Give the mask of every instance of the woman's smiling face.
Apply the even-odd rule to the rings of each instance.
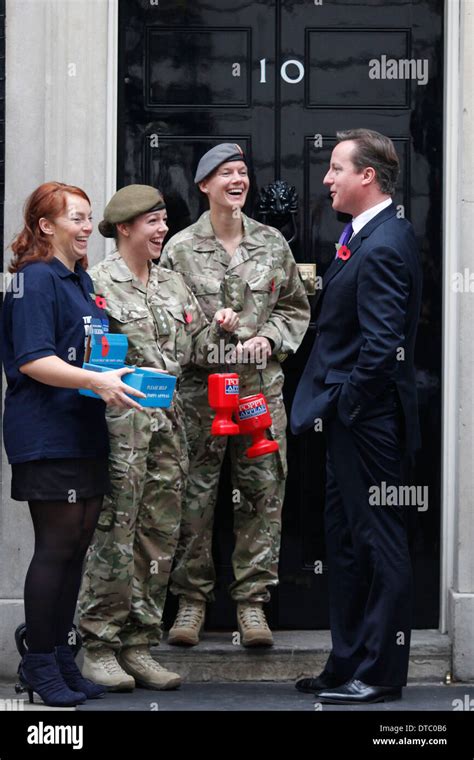
[[[207,178],[199,183],[200,190],[208,195],[209,201],[211,206],[218,206],[224,209],[242,208],[246,200],[249,188],[249,183],[248,170],[244,161],[230,161],[222,164]]]
[[[130,245],[134,250],[148,260],[157,259],[160,257],[164,239],[168,231],[166,209],[161,209],[138,216],[131,222],[116,225],[119,231],[127,237]]]
[[[41,219],[40,226],[47,234],[54,249],[71,261],[78,261],[87,255],[88,241],[93,229],[90,203],[80,196],[66,193],[65,198],[66,207],[63,213],[51,220]]]

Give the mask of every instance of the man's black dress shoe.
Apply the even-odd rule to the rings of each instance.
[[[297,680],[294,687],[299,691],[313,694],[318,693],[323,690],[333,689],[334,688],[340,686],[344,683],[333,676],[322,673],[318,676],[314,678],[312,677],[304,677]]]
[[[319,692],[319,699],[321,703],[330,704],[366,704],[396,700],[401,698],[402,687],[375,686],[369,685],[357,679],[352,679],[342,686],[324,690]]]

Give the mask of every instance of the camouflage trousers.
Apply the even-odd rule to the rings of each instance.
[[[144,644],[157,645],[161,637],[161,623],[170,572],[179,535],[182,500],[188,464],[183,418],[178,408],[174,405],[171,409],[119,410],[107,414],[111,450],[110,457],[111,493],[105,497],[103,509],[87,556],[79,602],[80,628],[86,648],[105,645],[115,648]]]
[[[266,435],[278,440],[280,452],[253,459],[246,458],[245,451],[251,443],[250,436],[211,436],[210,429],[215,413],[209,407],[207,396],[207,374],[199,370],[185,374],[180,386],[180,395],[183,402],[189,451],[189,472],[183,509],[180,540],[176,554],[176,566],[172,573],[170,589],[173,594],[212,602],[216,576],[212,555],[213,522],[220,472],[226,448],[230,447],[235,546],[232,557],[234,580],[229,589],[233,600],[270,601],[270,588],[278,584],[278,567],[281,533],[281,516],[287,468],[286,459],[286,415],[282,395],[283,375],[280,366],[276,364],[263,372],[264,390],[272,419],[272,429]],[[261,392],[260,375],[253,369],[237,370],[240,377],[240,396]]]

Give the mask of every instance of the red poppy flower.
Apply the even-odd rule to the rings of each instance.
[[[97,295],[95,299],[96,306],[101,309],[105,309],[106,307],[106,300],[103,296]]]
[[[344,261],[345,261],[349,259],[351,255],[351,251],[350,250],[346,245],[342,245],[338,250],[337,257]]]
[[[101,355],[104,358],[108,355],[110,347],[110,345],[105,335],[103,335],[101,341],[102,348]]]
[[[188,323],[188,324],[192,322],[193,318],[191,313],[185,311],[184,314],[186,323]]]
[[[274,279],[272,279],[271,284],[271,292],[273,293],[275,290],[275,283]]]

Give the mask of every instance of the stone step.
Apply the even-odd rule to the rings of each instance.
[[[330,631],[274,631],[274,646],[268,649],[244,648],[236,641],[238,634],[230,632],[205,632],[199,645],[195,647],[185,647],[169,646],[166,642],[166,636],[163,644],[153,650],[153,655],[164,666],[178,673],[188,682],[280,681],[294,681],[298,676],[317,674],[322,670],[330,650]],[[451,670],[451,645],[449,637],[434,630],[417,630],[412,633],[409,674],[409,680],[413,682],[441,682]]]

